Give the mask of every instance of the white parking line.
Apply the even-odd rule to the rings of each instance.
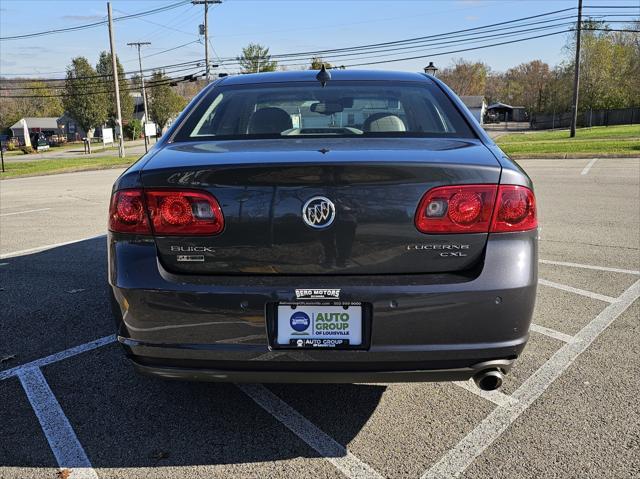
[[[636,275],[640,275],[640,270],[632,270],[616,268],[584,264],[569,262],[556,261],[540,259],[538,263],[545,264],[563,266],[602,271],[631,274]]]
[[[19,374],[23,371],[42,367],[94,349],[113,343],[116,339],[115,335],[109,335],[90,342],[79,345],[45,357],[0,372],[0,381]]]
[[[569,343],[573,341],[573,337],[570,335],[533,323],[530,326],[530,330],[559,340],[564,342]]]
[[[616,298],[589,291],[550,281],[543,279],[539,279],[538,283],[545,286],[551,287],[565,291],[584,296],[588,297],[605,302],[612,303],[616,301]]]
[[[18,212],[4,213],[0,214],[0,217],[16,215],[38,212],[50,210],[52,208],[42,208],[40,209],[35,209],[22,211]]]
[[[599,158],[593,158],[584,168],[581,173],[581,175],[587,175],[590,170],[594,164],[595,164],[598,159]]]
[[[78,243],[84,241],[105,237],[105,234],[98,235],[70,241],[52,244],[41,246],[23,250],[16,251],[0,255],[0,259],[5,259],[32,253],[39,252],[54,248],[68,245]]]
[[[379,473],[351,453],[347,449],[332,438],[269,390],[260,384],[236,384],[239,388],[259,405],[278,420],[297,436],[332,464],[345,475],[350,478],[359,478],[366,479],[382,477]]]
[[[467,381],[456,381],[454,384],[470,392],[499,406],[508,406],[517,403],[516,399],[497,390],[493,391],[486,391],[482,390],[475,385],[475,384],[472,378]]]
[[[98,477],[89,460],[73,429],[39,368],[29,368],[21,371],[18,376],[27,397],[35,413],[60,469],[69,469],[71,473],[68,477],[74,479],[97,479]]]
[[[422,479],[458,477],[522,414],[541,396],[544,392],[592,343],[605,329],[631,306],[640,296],[640,280],[638,280],[578,333],[574,337],[574,341],[563,346],[541,367],[520,386],[512,395],[519,402],[511,406],[495,408],[492,412],[453,448],[448,451],[439,461],[423,474]]]

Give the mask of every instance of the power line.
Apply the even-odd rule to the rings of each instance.
[[[496,38],[496,34],[490,33],[485,35],[477,35],[471,38],[467,38],[455,40],[451,40],[447,39],[443,41],[429,42],[417,45],[406,46],[400,47],[379,49],[352,53],[344,53],[336,55],[330,55],[326,57],[330,60],[348,57],[375,58],[379,58],[387,55],[378,55],[364,56],[374,53],[387,53],[397,51],[401,51],[405,52],[418,50],[429,46],[448,45],[459,43],[465,43],[481,41],[488,41]],[[566,27],[573,24],[573,22],[563,22],[557,24],[542,26],[514,31],[514,32],[503,34],[500,38],[519,35],[537,31],[542,31],[556,28]],[[309,58],[305,56],[291,59],[286,59],[279,62],[286,64],[287,61],[297,61]],[[237,64],[237,62],[225,62],[226,65]],[[271,59],[280,58],[276,56],[270,56]],[[563,28],[562,32],[567,30]]]
[[[166,85],[175,86],[174,84],[194,81],[203,76],[203,70],[196,71],[197,72],[179,77],[161,79],[154,82],[147,82],[145,87],[153,89],[157,87]],[[1,99],[24,98],[62,98],[69,95],[63,93],[51,95],[20,95],[0,96]],[[104,91],[94,91],[79,93],[73,93],[74,96],[80,96],[103,95],[116,93],[114,90],[109,89]],[[120,91],[130,92],[133,91],[139,91],[139,87],[132,86],[132,87],[121,89]]]
[[[67,85],[66,80],[61,80],[59,84],[38,86],[20,86],[0,87],[0,91],[44,90],[59,90],[66,89]],[[203,62],[201,62],[196,65],[192,65],[182,68],[167,70],[163,69],[153,70],[150,74],[142,76],[146,80],[153,77],[156,72],[160,71],[165,74],[174,74],[193,70],[194,66],[199,67],[203,66]],[[103,75],[105,76],[85,77],[85,79],[91,79],[103,82],[111,81],[111,75]],[[30,80],[35,83],[41,82],[40,80]],[[130,81],[135,78],[135,76],[125,80]],[[9,80],[8,82],[13,82],[13,80]]]
[[[58,82],[73,81],[89,79],[97,79],[110,77],[113,76],[109,74],[101,75],[98,74],[94,75],[68,78],[46,79],[36,79],[30,78],[24,79],[2,80],[0,81],[15,83],[21,83],[37,81],[40,82]],[[143,69],[143,71],[152,71],[173,69],[178,67],[197,66],[204,61],[201,59],[179,63]],[[124,75],[139,74],[138,70],[124,72]]]
[[[412,60],[438,56],[475,50],[516,43],[524,41],[547,37],[565,33],[570,30],[562,30],[564,31],[550,33],[542,35],[538,35],[504,42],[500,42],[482,46],[448,51],[444,52],[430,53],[423,55],[409,57],[397,58],[386,60],[370,62],[350,64],[343,66],[347,67],[364,66],[402,61]]]
[[[4,41],[11,40],[31,38],[54,34],[72,32],[96,27],[107,24],[109,20],[103,20],[96,22],[64,28],[18,35],[0,37],[0,41]],[[113,21],[121,21],[155,14],[163,12],[188,4],[189,0],[182,0],[182,1],[154,9],[118,17],[114,18]]]
[[[421,44],[395,48],[386,48],[353,53],[347,53],[336,55],[330,55],[326,58],[331,61],[338,58],[351,57],[358,57],[362,59],[373,58],[379,58],[387,56],[390,52],[399,51],[407,52],[412,51],[419,51],[428,46],[448,45],[484,41],[489,41],[498,37],[493,33],[480,35],[476,33],[473,37],[460,39],[421,43]],[[573,25],[573,22],[563,22],[554,24],[541,26],[534,28],[521,29],[502,34],[499,38],[511,37],[537,31],[543,31],[551,29],[562,28],[558,33],[562,33],[566,31],[565,27]],[[295,62],[308,59],[304,56],[282,60],[278,63],[290,65],[291,61]],[[231,65],[238,64],[238,61],[224,61],[223,65]],[[271,55],[270,59],[280,58],[280,56],[275,55]],[[387,53],[380,55],[368,55],[372,53]],[[572,17],[562,17],[566,19]],[[463,36],[469,36],[468,34]]]
[[[437,34],[387,42],[376,43],[335,49],[320,50],[303,52],[297,53],[300,55],[311,55],[311,56],[331,53],[348,50],[355,50],[399,44],[413,41],[417,41],[442,37],[448,37],[455,34],[481,30],[498,26],[522,22],[523,21],[564,12],[574,10],[575,7],[568,8],[544,13],[496,23],[481,26],[472,28],[459,30]],[[279,55],[272,55],[276,59]]]

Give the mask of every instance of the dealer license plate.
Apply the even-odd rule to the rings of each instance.
[[[294,348],[347,348],[362,345],[363,335],[362,304],[337,305],[311,304],[298,304],[279,304],[277,308],[277,332],[276,343],[281,346],[288,346]]]

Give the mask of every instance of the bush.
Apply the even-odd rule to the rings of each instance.
[[[9,141],[6,145],[7,152],[8,151],[15,151],[17,148],[15,144],[16,143],[10,142]]]
[[[25,154],[31,154],[35,152],[34,148],[31,146],[23,146],[19,149]]]
[[[140,121],[136,119],[131,119],[124,127],[124,131],[125,135],[133,140],[141,137],[142,129],[142,125]]]

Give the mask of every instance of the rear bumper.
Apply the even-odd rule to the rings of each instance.
[[[140,372],[166,378],[247,382],[371,382],[463,380],[473,376],[486,361],[503,360],[500,367],[506,372],[525,346],[534,305],[537,280],[537,232],[492,235],[488,240],[482,270],[464,275],[449,274],[357,276],[229,276],[205,277],[174,275],[166,271],[158,261],[154,242],[146,238],[132,239],[109,235],[109,276],[119,340],[129,357]],[[341,288],[341,300],[367,302],[372,308],[370,347],[365,351],[309,350],[274,350],[270,349],[265,314],[268,304],[295,300],[295,288]]]
[[[174,380],[225,382],[248,383],[374,383],[463,381],[471,378],[481,371],[496,368],[505,373],[509,372],[513,364],[514,359],[497,360],[478,363],[470,367],[447,369],[404,370],[397,371],[391,370],[359,371],[342,370],[334,371],[300,371],[290,370],[286,371],[215,369],[207,368],[154,366],[140,363],[130,357],[130,361],[138,373],[148,376]]]

